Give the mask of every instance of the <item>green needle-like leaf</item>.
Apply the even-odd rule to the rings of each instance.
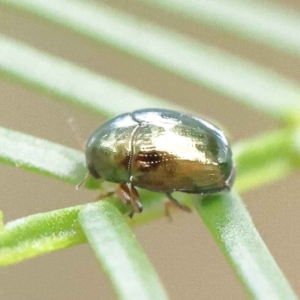
[[[24,169],[56,178],[74,184],[82,182],[87,172],[85,165],[85,159],[83,153],[73,149],[60,145],[22,133],[0,127],[0,162],[20,167]]]
[[[300,28],[300,13],[290,10],[283,6],[273,4],[259,1],[229,0],[174,0],[170,1],[166,0],[140,0],[164,9],[168,12],[172,11],[186,18],[192,19],[206,26],[210,26],[248,40],[269,46],[271,48],[276,48],[283,52],[294,55],[300,58],[300,33],[298,29]]]
[[[234,160],[235,160],[237,167],[237,175],[235,186],[239,192],[263,185],[283,178],[292,171],[299,167],[300,156],[296,149],[296,143],[295,130],[285,129],[267,133],[248,140],[237,143],[233,147]]]
[[[84,235],[78,222],[78,213],[83,206],[79,206],[71,207],[25,217],[14,221],[9,222],[0,228],[0,267],[14,264],[27,259],[50,252],[81,244],[86,241]],[[136,215],[134,219],[126,218],[129,225],[133,227],[148,222],[164,215],[163,205],[160,200],[162,196],[159,194],[153,195],[153,192],[150,197],[143,194],[145,212],[141,215]],[[126,215],[130,212],[130,207],[125,207],[118,198],[111,197],[105,199],[114,205],[121,212]]]
[[[71,101],[77,104],[84,106],[107,116],[113,116],[132,110],[150,107],[182,109],[180,107],[146,94],[117,82],[113,80],[97,74],[62,59],[37,50],[24,44],[0,35],[0,73],[16,81],[25,85],[65,100]]]
[[[195,207],[221,249],[227,258],[232,267],[250,294],[254,299],[298,299],[271,255],[256,229],[247,210],[239,197],[235,192],[231,193],[207,196],[200,202],[199,198],[194,200]]]
[[[85,242],[85,238],[77,222],[77,218],[80,206],[78,206],[55,211],[38,214],[7,223],[1,231],[0,229],[0,266],[4,266],[18,262],[42,254],[80,244]]]
[[[110,45],[138,58],[142,59],[156,66],[199,84],[266,113],[278,117],[284,117],[289,111],[300,110],[300,87],[294,82],[283,77],[278,74],[247,61],[223,52],[208,45],[200,43],[168,30],[162,28],[154,24],[143,21],[117,11],[103,4],[93,5],[82,1],[70,0],[54,0],[50,1],[44,0],[0,0],[6,4],[29,12],[68,28],[93,39]],[[22,74],[22,69],[38,72],[38,68],[32,68],[33,61],[28,61],[18,54],[23,47],[3,39],[0,43],[0,57],[3,56],[0,66],[4,67],[8,73]],[[76,98],[83,99],[92,93],[89,87],[91,83],[81,79],[74,86],[77,94]],[[30,72],[26,72],[24,80],[28,80]],[[107,104],[113,112],[115,102],[111,105]],[[60,80],[60,75],[50,71]],[[68,77],[68,83],[73,81],[72,77]],[[88,86],[83,91],[79,89],[84,86]],[[36,52],[37,58],[42,56]],[[111,103],[104,97],[106,103]],[[93,88],[98,86],[92,84]],[[118,92],[119,97],[123,96]],[[127,103],[123,100],[119,102]]]
[[[112,205],[104,201],[99,203],[89,204],[82,209],[79,214],[79,222],[84,232],[89,243],[93,249],[97,258],[103,267],[114,288],[120,299],[128,300],[135,299],[146,299],[150,300],[157,299],[166,299],[168,298],[153,267],[146,256],[120,212]]]

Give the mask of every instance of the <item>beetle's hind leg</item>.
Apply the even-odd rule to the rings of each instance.
[[[170,201],[166,203],[165,204],[165,215],[170,218],[171,218],[170,212],[169,210],[170,206],[174,206],[186,212],[191,212],[191,209],[185,205],[182,204],[177,201],[171,194],[172,193],[166,193],[166,195]]]
[[[141,213],[143,210],[142,204],[141,204],[139,195],[137,190],[136,189],[132,184],[133,183],[129,183],[125,184],[120,184],[120,188],[121,196],[120,198],[127,204],[131,204],[132,211],[129,215],[130,218],[132,218],[135,212],[136,213]]]

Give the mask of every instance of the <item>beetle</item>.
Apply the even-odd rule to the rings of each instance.
[[[223,132],[209,122],[197,117],[166,109],[143,109],[132,112],[122,114],[106,122],[93,132],[86,144],[86,162],[89,174],[96,178],[103,178],[107,181],[118,183],[124,199],[126,203],[131,204],[132,210],[130,217],[135,213],[140,213],[143,209],[136,187],[166,194],[169,200],[185,211],[189,211],[189,208],[179,203],[170,193],[177,191],[194,194],[208,194],[215,193],[230,189],[234,182],[235,170],[230,145]]]

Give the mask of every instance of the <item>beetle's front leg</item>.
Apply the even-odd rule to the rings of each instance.
[[[135,212],[136,213],[141,213],[143,210],[142,203],[141,205],[140,198],[138,192],[134,186],[133,187],[132,183],[128,183],[126,184],[120,184],[120,190],[122,194],[120,198],[127,204],[131,204],[132,210],[132,211],[129,215],[130,218],[132,218]]]

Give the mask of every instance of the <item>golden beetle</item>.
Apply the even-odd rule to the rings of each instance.
[[[171,110],[157,109],[144,109],[120,115],[108,121],[99,127],[90,137],[86,146],[86,161],[89,172],[95,178],[102,178],[111,182],[120,183],[120,188],[127,203],[131,204],[132,208],[131,218],[135,212],[142,212],[142,207],[136,187],[147,189],[152,191],[165,193],[171,201],[182,209],[189,210],[186,206],[180,204],[170,195],[174,191],[197,194],[215,193],[231,188],[234,180],[235,169],[233,164],[231,148],[223,132],[209,122],[199,118]]]

